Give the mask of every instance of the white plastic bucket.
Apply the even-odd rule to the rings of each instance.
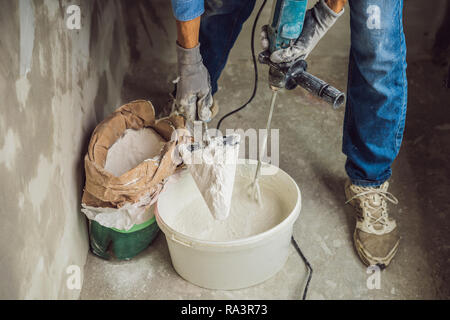
[[[278,195],[290,212],[283,221],[265,232],[246,238],[223,242],[199,240],[176,231],[164,222],[164,217],[175,212],[182,212],[185,203],[189,202],[187,197],[192,197],[192,185],[194,181],[187,171],[181,172],[180,179],[173,183],[169,183],[165,191],[160,195],[157,203],[156,216],[157,223],[166,237],[173,265],[178,274],[189,282],[204,288],[227,290],[246,288],[263,282],[275,275],[284,266],[289,254],[289,249],[294,223],[299,216],[301,205],[301,196],[299,188],[293,179],[286,173],[280,169],[273,168],[277,173],[273,175],[261,177],[260,183],[264,184],[266,179],[271,179],[271,184],[275,183]],[[256,164],[238,164],[237,169],[237,174],[243,174],[254,173]]]

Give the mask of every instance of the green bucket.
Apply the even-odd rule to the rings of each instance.
[[[109,228],[101,225],[97,222],[93,220],[90,220],[90,244],[92,252],[96,255],[104,259],[110,259],[109,246],[117,259],[124,260],[130,260],[148,247],[158,234],[159,229],[154,216],[151,219],[141,224],[133,226],[130,230],[126,231],[113,228]]]

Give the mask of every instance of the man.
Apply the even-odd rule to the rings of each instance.
[[[347,157],[345,168],[349,178],[345,186],[347,200],[356,210],[356,227],[354,233],[354,242],[357,253],[366,265],[379,265],[382,269],[389,264],[397,251],[400,239],[395,220],[388,216],[387,202],[397,203],[397,199],[388,192],[388,180],[391,175],[391,165],[398,153],[402,140],[405,122],[407,95],[406,64],[406,49],[402,21],[403,1],[349,0],[351,21],[351,47],[349,61],[347,103],[344,123],[343,150]],[[217,81],[226,63],[228,55],[245,22],[254,8],[255,0],[172,0],[178,31],[177,47],[179,75],[176,100],[179,107],[189,121],[197,120],[209,121],[214,112],[212,96],[217,90]],[[320,0],[306,14],[303,32],[291,47],[272,53],[271,60],[276,63],[287,63],[300,59],[305,59],[318,42],[342,14],[346,0]],[[266,35],[263,30],[262,43],[264,48],[268,46]]]

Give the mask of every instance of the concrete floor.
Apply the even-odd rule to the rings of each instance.
[[[302,192],[303,205],[300,217],[294,226],[294,234],[314,268],[308,299],[450,299],[450,251],[450,223],[446,216],[450,209],[450,163],[450,133],[449,90],[443,88],[442,82],[447,68],[432,63],[431,49],[436,31],[442,19],[435,16],[436,12],[445,12],[445,1],[436,1],[442,10],[427,8],[417,0],[405,2],[405,29],[408,47],[409,104],[404,142],[399,156],[394,164],[390,190],[399,200],[400,204],[390,210],[396,219],[402,235],[401,247],[391,266],[381,273],[381,288],[369,290],[366,283],[369,275],[353,249],[352,234],[355,224],[351,208],[344,206],[345,157],[341,152],[342,127],[344,110],[335,111],[299,89],[281,94],[273,120],[273,128],[280,128],[280,166],[296,180]],[[306,273],[303,263],[293,248],[285,267],[273,278],[260,285],[238,291],[216,291],[199,288],[181,279],[172,267],[164,235],[160,234],[148,249],[130,262],[104,261],[90,254],[84,273],[84,284],[81,294],[81,299],[300,299]],[[345,90],[346,84],[349,43],[349,16],[348,9],[345,15],[322,41],[309,58],[310,72]],[[237,42],[220,82],[220,90],[216,97],[221,105],[221,115],[238,106],[248,98],[253,84],[249,46],[250,28],[254,18],[250,18]],[[175,68],[174,54],[168,53],[167,61],[162,65],[152,65],[149,57],[143,56],[124,87],[124,99],[148,97],[161,106],[169,86],[165,87],[146,76],[150,73],[168,74],[163,68]],[[261,67],[259,93],[250,107],[223,123],[227,128],[265,128],[270,93],[267,89],[267,68]],[[173,38],[162,42],[161,46],[170,46],[175,35],[170,11],[158,0],[158,7],[163,11],[163,34]],[[261,23],[268,21],[269,4],[261,18]],[[141,40],[140,49],[146,41]],[[174,72],[167,75],[168,81]]]

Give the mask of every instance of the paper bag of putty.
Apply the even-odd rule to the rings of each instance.
[[[238,161],[240,136],[236,133],[225,137],[219,136],[220,137],[211,138],[206,146],[197,147],[193,144],[181,144],[178,148],[184,163],[190,172],[211,213],[216,220],[224,220],[230,215],[232,196],[235,178],[237,161]]]
[[[84,160],[86,179],[82,201],[82,211],[89,219],[94,220],[106,227],[124,230],[129,230],[135,225],[149,220],[153,215],[150,208],[163,188],[168,177],[174,173],[179,163],[174,155],[174,151],[182,136],[173,133],[179,129],[183,129],[185,125],[184,119],[180,116],[175,115],[155,121],[155,110],[150,101],[138,100],[127,104],[119,108],[97,126],[92,134],[87,153]],[[138,164],[126,172],[116,174],[105,168],[109,154],[115,146],[126,134],[138,132],[149,129],[159,139],[163,142],[157,155]],[[128,152],[124,152],[115,156],[126,158]]]

